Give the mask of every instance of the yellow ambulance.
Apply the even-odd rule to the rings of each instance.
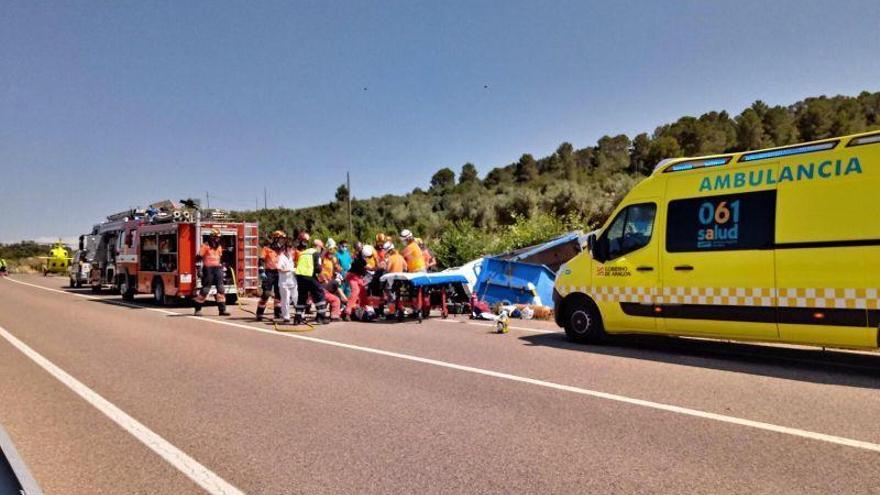
[[[573,341],[596,342],[613,333],[637,333],[763,341],[854,348],[877,348],[880,313],[880,131],[764,150],[663,161],[619,203],[602,229],[588,237],[588,249],[561,267],[555,283],[556,321]]]

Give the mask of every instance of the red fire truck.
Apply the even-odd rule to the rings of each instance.
[[[225,287],[227,303],[234,304],[238,296],[257,291],[259,287],[258,258],[258,224],[209,220],[203,222],[197,221],[154,223],[135,221],[126,222],[116,245],[114,285],[126,300],[132,300],[136,294],[152,294],[156,303],[163,305],[178,299],[193,297],[201,287],[200,266],[195,260],[199,247],[212,229],[220,229],[223,249],[222,261],[226,269]]]

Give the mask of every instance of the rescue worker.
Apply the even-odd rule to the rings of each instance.
[[[386,258],[386,273],[401,273],[406,271],[407,266],[404,257],[395,249],[394,244],[388,243]]]
[[[377,261],[377,268],[384,269],[383,262],[384,264],[386,253],[385,248],[385,244],[389,242],[388,238],[385,234],[380,232],[376,237],[376,242],[374,246],[375,250],[375,254]]]
[[[259,263],[264,272],[265,277],[262,280],[261,288],[262,290],[261,295],[256,312],[256,317],[257,321],[262,321],[269,298],[273,296],[274,308],[273,314],[275,319],[281,318],[282,306],[279,281],[278,264],[278,257],[285,248],[287,237],[285,233],[280,230],[276,230],[270,236],[270,241],[268,246],[264,246],[261,251]]]
[[[366,269],[370,272],[374,272],[378,268],[379,262],[378,258],[376,255],[376,251],[374,246],[365,245],[367,246],[362,246],[357,252],[362,253],[366,264]],[[369,250],[365,249],[369,246]]]
[[[322,280],[336,280],[338,274],[341,270],[338,265],[338,261],[336,255],[336,244],[332,239],[328,239],[327,247],[323,252],[321,256],[321,272]]]
[[[281,298],[281,314],[284,324],[291,324],[290,313],[291,302],[297,299],[297,284],[294,272],[295,268],[294,260],[294,256],[289,246],[285,246],[278,256],[277,261],[278,279],[279,290]]]
[[[411,231],[405,229],[399,233],[405,245],[401,253],[407,264],[407,272],[425,272],[425,263],[421,249],[417,243]]]
[[[419,246],[421,250],[425,265],[425,269],[428,271],[432,271],[436,267],[437,263],[436,259],[427,247],[424,242],[421,238],[416,238],[416,242]]]
[[[333,321],[340,319],[342,315],[342,304],[347,303],[348,299],[342,290],[340,283],[336,278],[326,279],[322,276],[321,278],[322,288],[324,292],[324,295],[329,307],[329,312],[330,320]]]
[[[391,242],[387,242],[384,247],[386,251],[386,273],[402,273],[406,271],[406,263],[402,255],[400,255]],[[397,309],[398,294],[394,289],[395,280],[388,280],[383,288],[385,292],[385,299],[388,305],[389,314],[395,313]]]
[[[372,246],[366,245],[357,253],[346,276],[346,280],[350,288],[350,293],[343,317],[343,319],[354,318],[360,319],[367,302],[366,279],[368,275],[367,264],[367,259],[374,255]]]
[[[206,243],[202,244],[196,258],[196,262],[202,261],[202,272],[201,276],[202,286],[194,299],[195,310],[193,315],[200,316],[202,308],[212,286],[216,288],[215,299],[217,303],[220,316],[230,316],[226,310],[224,281],[225,275],[225,270],[221,263],[223,248],[220,243],[221,231],[215,227],[210,232]]]
[[[0,259],[0,275],[6,275],[7,273],[7,264],[5,259],[1,258]]]
[[[351,254],[349,250],[347,241],[341,240],[338,244],[338,248],[336,253],[336,257],[340,268],[340,272],[344,278],[351,266],[353,260]]]
[[[324,292],[318,280],[318,276],[320,272],[320,254],[315,248],[309,246],[309,234],[303,230],[298,237],[295,271],[298,289],[298,296],[294,324],[304,324],[304,314],[310,295],[317,311],[317,322],[323,324],[329,323],[327,312],[327,303],[324,297]]]

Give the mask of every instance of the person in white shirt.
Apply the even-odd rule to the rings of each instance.
[[[278,257],[277,265],[279,277],[279,285],[281,300],[281,306],[283,321],[284,324],[291,324],[290,315],[291,301],[296,301],[297,295],[297,281],[294,273],[295,265],[291,249],[288,245],[282,251]]]

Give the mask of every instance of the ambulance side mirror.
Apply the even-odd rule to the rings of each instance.
[[[594,250],[596,238],[595,234],[589,234],[586,241],[587,247],[590,252]]]
[[[598,238],[593,238],[592,246],[591,251],[593,259],[600,262],[604,262],[608,260],[609,243],[607,237],[603,236]]]

